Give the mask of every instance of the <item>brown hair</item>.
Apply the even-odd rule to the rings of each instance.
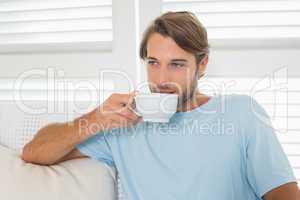
[[[195,55],[197,65],[201,61],[205,54],[209,54],[209,46],[207,36],[207,32],[205,28],[193,13],[185,11],[180,12],[168,12],[160,16],[153,21],[144,33],[143,38],[141,42],[140,49],[140,58],[144,60],[147,56],[147,43],[150,36],[154,33],[158,33],[166,37],[171,37],[177,44],[179,46],[186,51]]]

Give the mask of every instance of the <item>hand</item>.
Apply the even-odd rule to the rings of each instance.
[[[101,131],[111,130],[113,128],[121,128],[135,125],[143,119],[134,112],[135,107],[134,98],[137,92],[135,91],[128,94],[123,94],[115,93],[110,96],[106,101],[97,108],[90,113],[88,113],[89,129],[90,129],[89,133],[95,133]]]

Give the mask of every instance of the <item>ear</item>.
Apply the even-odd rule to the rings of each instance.
[[[198,79],[199,79],[203,76],[204,76],[206,69],[209,59],[208,54],[206,54],[204,58],[202,60],[198,65]]]

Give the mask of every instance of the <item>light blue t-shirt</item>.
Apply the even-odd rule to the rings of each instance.
[[[263,108],[251,97],[244,95],[215,95],[206,103],[197,108],[187,112],[178,112],[173,115],[169,123],[161,123],[141,122],[134,127],[112,129],[111,131],[98,133],[77,146],[80,152],[90,157],[117,169],[120,177],[125,200],[258,200],[267,192],[283,184],[297,181],[272,127],[269,123],[270,119]]]

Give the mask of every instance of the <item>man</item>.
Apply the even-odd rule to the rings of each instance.
[[[272,200],[293,200],[300,199],[299,191],[296,180],[289,163],[274,133],[274,129],[268,124],[270,120],[263,108],[251,98],[244,95],[208,96],[199,92],[197,88],[197,80],[203,76],[208,62],[209,47],[206,30],[192,13],[185,12],[169,12],[159,17],[149,26],[144,35],[140,49],[140,56],[146,63],[151,92],[176,93],[180,96],[177,110],[168,123],[157,123],[145,122],[133,112],[134,105],[133,98],[136,93],[124,94],[113,94],[98,108],[87,114],[74,120],[71,125],[67,123],[51,124],[41,129],[33,140],[24,147],[22,158],[26,161],[39,164],[50,165],[66,160],[88,156],[117,169],[121,179],[126,200],[190,200],[255,200],[259,199]],[[89,125],[83,129],[81,121]]]

